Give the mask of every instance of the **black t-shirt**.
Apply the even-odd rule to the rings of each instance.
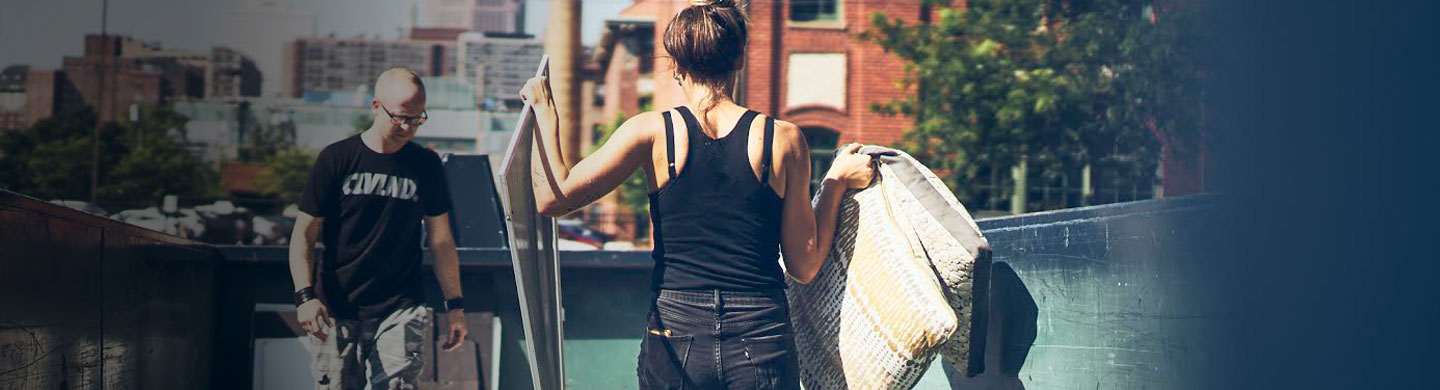
[[[369,149],[357,134],[328,146],[318,155],[299,206],[300,210],[315,217],[324,217],[321,236],[325,249],[314,269],[316,294],[334,317],[346,319],[383,317],[402,305],[417,304],[423,301],[421,234],[422,216],[438,216],[451,210],[451,201],[439,156],[411,141],[395,153],[383,154]]]

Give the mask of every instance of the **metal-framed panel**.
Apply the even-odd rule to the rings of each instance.
[[[535,126],[535,113],[531,105],[527,104],[522,108],[521,117],[506,150],[499,184],[521,312],[527,356],[535,390],[562,390],[564,381],[562,344],[563,334],[556,228],[554,219],[538,214],[532,184],[532,179],[548,177],[540,165],[532,163],[541,157],[532,154]],[[548,55],[541,59],[536,76],[548,75]]]

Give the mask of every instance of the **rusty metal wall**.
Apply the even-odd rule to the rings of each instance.
[[[0,389],[173,389],[209,387],[220,253],[207,246],[0,190],[0,384]]]

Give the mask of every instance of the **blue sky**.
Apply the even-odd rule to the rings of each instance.
[[[84,34],[100,32],[102,0],[0,0],[0,65],[27,64],[42,68],[59,68],[62,56],[82,54]],[[220,40],[219,21],[228,11],[245,8],[247,0],[111,0],[109,4],[109,29],[111,33],[130,35],[143,40],[160,42],[167,48],[207,51]],[[395,37],[404,24],[410,0],[278,0],[300,10],[316,14],[317,32],[323,36],[333,31],[337,36],[372,35]],[[582,0],[582,43],[591,44],[597,41],[605,19],[613,18],[633,0]],[[526,30],[533,34],[541,34],[546,24],[550,0],[526,0]]]

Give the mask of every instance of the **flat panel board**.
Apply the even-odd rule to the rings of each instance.
[[[458,247],[467,248],[500,248],[506,246],[506,233],[503,225],[501,205],[489,159],[487,155],[469,155],[447,154],[444,159],[445,172],[454,204],[450,219],[455,241]]]
[[[526,338],[526,351],[535,390],[561,390],[563,386],[563,367],[560,287],[556,249],[557,240],[554,220],[539,214],[535,206],[532,179],[549,177],[536,162],[540,157],[531,154],[534,139],[535,123],[533,108],[528,104],[521,110],[521,117],[507,149],[501,170],[500,189],[520,305],[524,333]],[[548,57],[543,57],[535,76],[548,75]]]

